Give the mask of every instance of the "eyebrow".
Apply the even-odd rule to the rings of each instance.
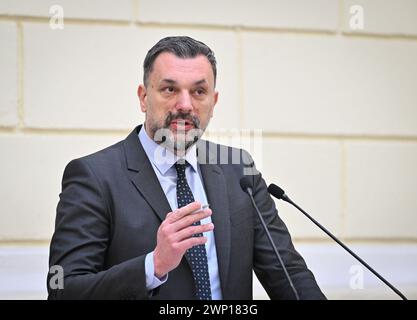
[[[170,79],[162,79],[160,82],[160,84],[165,83],[172,84],[176,84],[177,82],[177,81]],[[193,85],[200,85],[204,83],[207,83],[206,79],[203,79],[199,80],[193,83]]]
[[[177,82],[175,80],[169,79],[163,79],[159,82],[161,83],[165,83],[174,84]]]
[[[207,83],[206,79],[202,79],[200,80],[195,82],[194,85],[199,85],[205,83]]]

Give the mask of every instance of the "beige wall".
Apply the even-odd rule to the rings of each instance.
[[[267,182],[276,182],[286,189],[288,194],[337,235],[346,240],[384,245],[398,243],[417,244],[417,1],[413,0],[321,0],[207,1],[119,0],[115,1],[47,0],[0,0],[0,161],[0,244],[40,241],[47,244],[52,234],[56,207],[64,165],[72,159],[92,152],[119,140],[144,119],[138,107],[136,88],[142,77],[141,65],[147,50],[161,37],[169,35],[189,35],[205,42],[215,51],[218,61],[220,99],[210,128],[213,135],[227,141],[230,129],[259,129],[263,130],[262,151],[254,154]],[[307,244],[327,239],[310,223],[287,204],[277,203],[280,213],[298,242]],[[56,3],[64,8],[64,29],[51,29],[49,8]],[[352,5],[361,5],[364,10],[364,30],[353,30],[350,26]]]

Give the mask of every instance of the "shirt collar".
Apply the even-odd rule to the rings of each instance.
[[[160,173],[164,175],[179,159],[184,158],[188,162],[195,172],[198,172],[197,162],[196,143],[187,150],[185,157],[179,157],[167,149],[158,144],[149,137],[143,124],[140,130],[138,136],[147,156],[153,165],[157,168]]]

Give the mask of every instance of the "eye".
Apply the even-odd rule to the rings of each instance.
[[[198,96],[200,96],[205,94],[206,92],[207,91],[203,88],[198,88],[193,92]]]
[[[175,91],[174,87],[170,86],[166,87],[161,90],[166,93],[173,93]]]

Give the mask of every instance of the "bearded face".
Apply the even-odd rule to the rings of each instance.
[[[142,111],[146,113],[145,128],[147,133],[155,142],[160,143],[177,153],[183,153],[199,139],[207,127],[212,116],[214,107],[217,101],[218,94],[214,89],[214,75],[210,63],[205,56],[200,55],[193,58],[180,58],[171,53],[163,52],[155,60],[153,68],[149,76],[149,82],[147,86],[141,85],[138,90]]]

